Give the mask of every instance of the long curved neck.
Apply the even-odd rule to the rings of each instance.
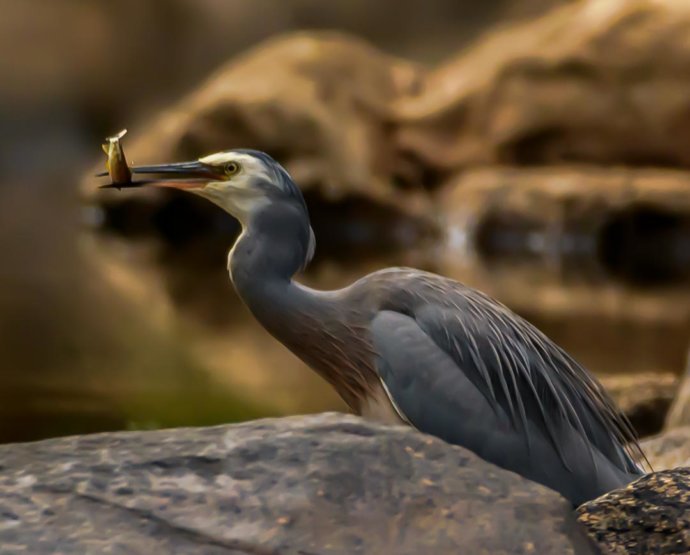
[[[268,332],[332,384],[350,407],[358,413],[372,378],[366,340],[351,323],[352,314],[346,306],[342,305],[337,295],[313,290],[293,281],[293,275],[305,265],[310,255],[311,230],[303,217],[278,220],[254,220],[249,223],[231,251],[229,258],[229,269],[237,292],[256,318]]]
[[[292,281],[293,276],[306,265],[310,256],[312,235],[308,220],[299,212],[283,210],[279,213],[263,212],[250,219],[229,255],[228,266],[232,280],[239,295],[260,323],[273,335],[283,343],[290,339],[286,335],[294,329],[293,322],[299,320],[299,314],[307,311],[316,318],[323,317],[324,304],[317,299],[317,293]]]

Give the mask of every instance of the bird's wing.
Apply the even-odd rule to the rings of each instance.
[[[394,404],[415,427],[452,443],[464,445],[496,464],[517,470],[523,465],[522,474],[529,476],[536,456],[555,469],[613,473],[609,478],[615,483],[617,474],[639,473],[638,469],[624,449],[627,429],[603,391],[580,367],[574,370],[569,359],[547,340],[534,343],[530,327],[515,326],[512,317],[509,322],[502,322],[500,305],[493,311],[462,310],[442,304],[425,305],[408,315],[391,310],[382,310],[372,322],[371,332],[374,348],[378,355],[377,370]],[[549,478],[535,477],[545,484]]]

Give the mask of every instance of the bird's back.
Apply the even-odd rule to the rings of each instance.
[[[394,405],[404,418],[420,430],[469,448],[489,461],[558,490],[576,504],[628,483],[643,472],[633,459],[642,456],[630,425],[595,378],[565,352],[529,323],[486,295],[452,280],[433,274],[410,269],[393,268],[371,274],[344,291],[350,305],[364,305],[370,308],[370,338],[376,358],[376,369]]]

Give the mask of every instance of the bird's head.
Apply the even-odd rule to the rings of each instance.
[[[208,155],[195,161],[146,166],[130,167],[131,173],[149,175],[153,177],[120,185],[116,183],[105,187],[124,187],[153,186],[179,189],[207,198],[239,220],[245,230],[252,231],[246,236],[254,242],[251,247],[240,252],[247,257],[269,260],[274,267],[289,275],[305,267],[313,256],[315,245],[314,233],[311,228],[307,208],[301,192],[286,170],[269,155],[259,151],[244,149],[236,149]]]
[[[244,149],[237,149],[212,154],[194,161],[146,166],[135,166],[131,168],[132,174],[146,174],[158,177],[132,182],[133,186],[144,185],[179,189],[204,197],[216,204],[239,220],[245,226],[257,215],[267,210],[275,213],[281,209],[296,210],[308,218],[302,194],[285,169],[269,155],[259,151]]]

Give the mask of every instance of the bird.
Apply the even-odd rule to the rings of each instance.
[[[644,474],[644,456],[631,425],[593,375],[533,325],[490,296],[450,278],[411,268],[397,267],[378,270],[339,290],[324,291],[311,288],[294,279],[310,262],[315,252],[315,238],[304,197],[286,169],[268,154],[252,149],[231,149],[186,162],[131,167],[132,173],[156,176],[141,181],[142,185],[175,188],[206,198],[238,220],[242,230],[229,252],[227,263],[230,278],[240,298],[264,328],[332,386],[355,414],[386,424],[406,425],[471,451],[484,460],[555,490],[576,506],[625,485]]]

